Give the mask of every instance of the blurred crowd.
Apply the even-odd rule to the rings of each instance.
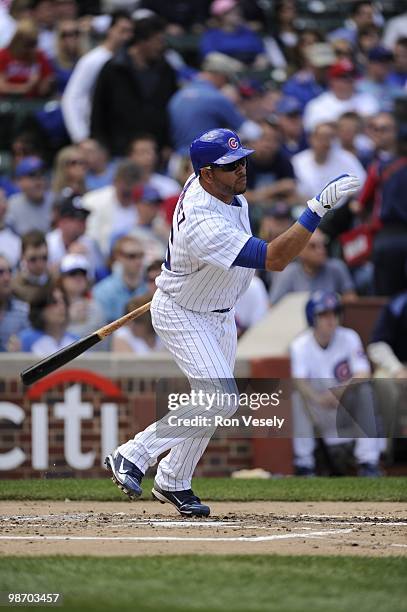
[[[407,294],[407,12],[386,14],[374,1],[347,1],[332,28],[321,29],[316,13],[310,21],[306,2],[238,0],[0,0],[0,351],[26,351],[44,356],[113,320],[151,298],[165,253],[174,206],[191,169],[188,153],[190,141],[207,129],[230,126],[255,152],[249,160],[247,193],[253,233],[268,241],[288,229],[307,203],[332,178],[345,172],[357,175],[363,184],[359,195],[327,215],[298,259],[281,272],[259,274],[235,308],[239,336],[289,292],[320,290],[338,292],[346,302],[360,295],[398,296]],[[147,314],[93,349],[143,354],[161,349]]]

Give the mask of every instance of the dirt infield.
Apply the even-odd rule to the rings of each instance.
[[[152,502],[51,502],[0,502],[0,555],[43,555],[54,554],[103,556],[108,555],[200,554],[316,554],[320,555],[353,554],[369,556],[407,556],[407,505],[402,503],[378,502],[217,502],[211,503],[212,515],[207,519],[184,520],[170,506]]]

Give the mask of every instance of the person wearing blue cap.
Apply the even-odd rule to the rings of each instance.
[[[283,96],[276,105],[277,118],[281,133],[282,149],[289,159],[294,155],[306,149],[308,145],[302,121],[302,106],[298,99],[292,96]]]
[[[22,159],[17,165],[15,172],[16,180],[22,193],[15,194],[9,198],[9,206],[6,221],[14,230],[20,236],[32,230],[39,230],[45,233],[49,230],[51,223],[52,201],[52,195],[47,190],[47,184],[45,176],[45,166],[44,162],[41,158],[34,156],[30,156]]]
[[[358,93],[367,93],[374,96],[378,101],[380,106],[380,110],[385,111],[391,111],[393,107],[393,101],[394,97],[397,93],[397,88],[391,85],[390,80],[390,74],[393,62],[393,52],[382,46],[375,46],[368,53],[368,59],[367,70],[365,76],[357,82],[356,89]]]

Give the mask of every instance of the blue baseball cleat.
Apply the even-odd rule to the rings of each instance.
[[[131,499],[137,499],[142,493],[141,482],[144,475],[135,465],[125,458],[116,450],[105,458],[105,464],[112,473],[112,481]]]
[[[207,517],[210,513],[210,508],[202,503],[200,499],[195,495],[192,490],[172,491],[167,491],[163,490],[154,482],[152,493],[153,497],[162,503],[171,503],[179,512],[183,516],[192,517],[190,516]]]

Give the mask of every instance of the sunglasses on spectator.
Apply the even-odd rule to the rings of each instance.
[[[0,268],[0,276],[3,276],[7,274],[12,274],[12,270],[9,266],[8,268]]]
[[[120,254],[123,257],[127,259],[139,259],[143,258],[144,254],[145,253],[139,252],[131,252],[121,251]]]
[[[76,165],[85,166],[86,164],[85,160],[79,159],[69,159],[65,161],[66,165],[69,165],[73,166]]]
[[[44,176],[44,172],[41,170],[36,170],[38,171],[34,171],[27,174],[24,176],[31,178],[41,178]]]
[[[372,131],[377,132],[386,132],[391,131],[393,130],[393,126],[389,125],[372,125],[371,128]]]
[[[66,31],[61,31],[60,33],[60,37],[63,38],[74,37],[78,37],[80,34],[79,30],[68,30]]]
[[[235,171],[235,170],[241,166],[245,167],[247,163],[247,161],[246,157],[243,157],[233,162],[226,164],[221,165],[213,164],[210,165],[209,168],[215,168],[227,173]]]
[[[46,262],[48,259],[48,255],[34,255],[29,257],[28,256],[27,261],[30,263],[35,263],[38,261]]]

